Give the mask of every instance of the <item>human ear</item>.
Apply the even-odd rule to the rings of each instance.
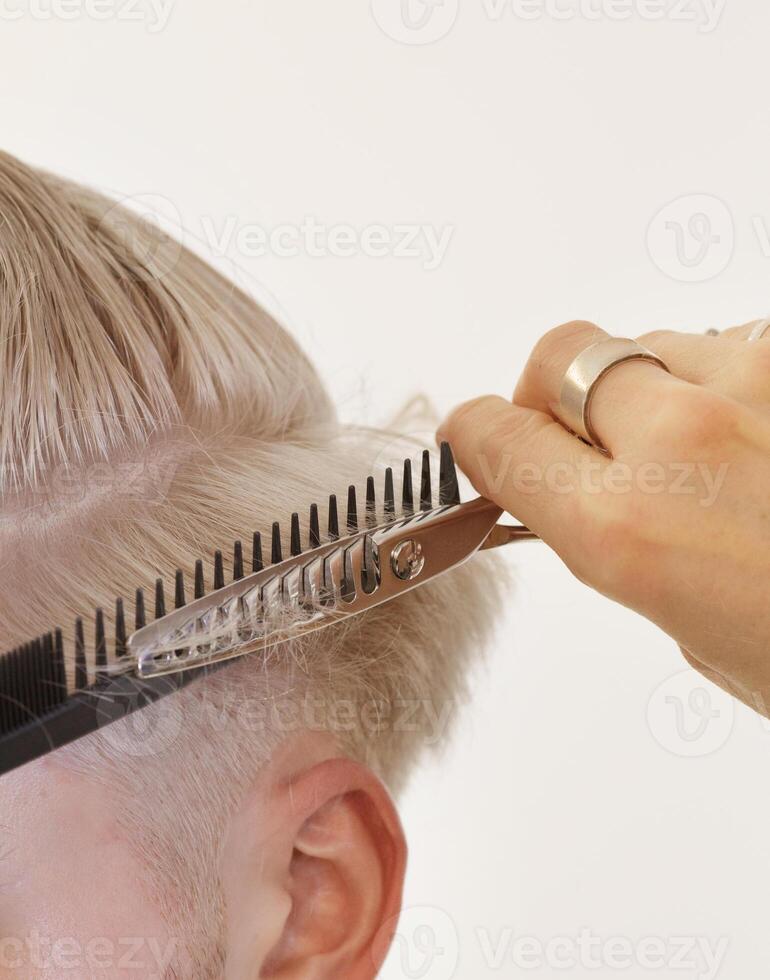
[[[264,772],[232,820],[226,840],[222,864],[227,923],[226,980],[341,980],[373,980],[388,948],[386,932],[394,929],[400,907],[407,847],[395,808],[383,784],[369,769],[349,759],[334,756],[295,771],[290,758],[302,753],[295,750]]]

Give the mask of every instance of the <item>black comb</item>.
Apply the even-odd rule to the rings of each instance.
[[[92,629],[86,630],[82,617],[75,621],[72,665],[67,666],[61,630],[47,632],[0,655],[0,774],[93,731],[174,691],[222,664],[145,680],[123,673],[110,673],[110,666],[126,662],[128,640],[124,599],[118,597],[110,623],[103,609],[95,610]],[[380,514],[373,476],[366,480],[363,522],[366,529],[374,529],[382,519],[387,524],[415,515],[411,460],[405,460],[401,492],[401,508],[397,508],[392,469],[386,469]],[[441,444],[438,507],[457,505],[460,499],[455,465],[449,445]],[[430,455],[426,450],[421,461],[419,506],[422,512],[432,508]],[[358,531],[360,522],[355,485],[349,486],[345,519],[346,534]],[[133,625],[136,632],[148,625],[148,605],[143,588],[137,589],[133,606]],[[336,495],[330,495],[328,504],[326,541],[336,541],[341,535]],[[315,502],[310,508],[307,540],[310,551],[322,545],[319,510]],[[165,581],[156,579],[152,604],[154,621],[167,615]],[[174,609],[182,609],[187,603],[184,572],[176,570],[172,589]],[[291,515],[289,540],[291,556],[303,554],[299,514]],[[203,599],[207,594],[203,561],[197,560],[193,570],[193,599]],[[272,525],[270,546],[272,564],[284,561],[280,523]],[[225,571],[222,551],[215,552],[213,564],[212,592],[225,587]],[[368,535],[364,548],[364,588],[374,582],[375,570],[371,542]],[[261,532],[255,532],[252,540],[251,573],[264,569]],[[233,545],[232,580],[244,577],[244,555],[240,539]]]

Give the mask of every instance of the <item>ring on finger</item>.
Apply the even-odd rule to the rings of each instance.
[[[582,439],[604,453],[608,452],[592,425],[590,411],[592,398],[598,384],[613,368],[627,361],[639,359],[651,362],[668,372],[668,367],[656,354],[631,339],[619,338],[609,338],[593,344],[582,351],[572,362],[566,372],[561,387],[559,403],[559,417],[568,428]]]

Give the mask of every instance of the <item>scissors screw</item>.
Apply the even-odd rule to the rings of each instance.
[[[406,581],[416,578],[424,567],[425,559],[421,545],[412,539],[406,539],[398,544],[391,553],[391,565],[393,572],[398,579]]]

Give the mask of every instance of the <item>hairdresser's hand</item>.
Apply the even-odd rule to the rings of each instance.
[[[537,343],[510,402],[497,396],[483,397],[456,408],[439,430],[479,492],[509,511],[543,538],[581,581],[645,615],[674,638],[692,666],[761,712],[770,715],[770,333],[752,344],[746,341],[751,325],[735,328],[715,337],[656,331],[637,340],[660,356],[672,373],[638,360],[619,365],[598,383],[591,406],[592,423],[611,458],[580,441],[558,422],[558,402],[563,375],[578,352],[608,335],[596,325],[575,321],[552,330]]]

